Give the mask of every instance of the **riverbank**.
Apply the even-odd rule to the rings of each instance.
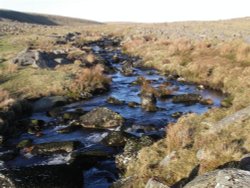
[[[169,186],[177,186],[185,185],[190,179],[190,175],[195,168],[197,176],[218,168],[225,167],[238,167],[237,162],[234,166],[232,161],[240,161],[242,157],[250,151],[249,138],[246,133],[250,127],[250,123],[249,116],[242,121],[236,122],[228,121],[226,127],[220,132],[211,132],[210,129],[216,129],[217,122],[224,118],[233,114],[239,110],[249,106],[250,100],[248,96],[250,91],[249,72],[250,74],[250,46],[243,38],[233,37],[226,40],[222,40],[209,35],[203,39],[193,39],[186,36],[177,38],[165,37],[157,37],[152,28],[152,34],[138,35],[130,38],[123,43],[124,51],[142,57],[147,67],[153,67],[168,75],[180,76],[185,81],[204,85],[204,86],[220,90],[228,96],[224,101],[222,109],[212,109],[203,115],[197,115],[193,114],[180,118],[176,124],[172,125],[167,125],[166,134],[166,138],[156,143],[152,147],[147,147],[141,150],[136,160],[132,162],[128,165],[125,177],[130,177],[129,184],[124,187],[136,185],[142,188],[150,178],[154,177]],[[167,162],[163,161],[167,158]]]
[[[185,82],[193,82],[203,86],[220,90],[228,96],[223,102],[223,108],[212,109],[203,115],[191,114],[181,117],[176,124],[167,125],[166,138],[148,147],[143,148],[139,153],[136,160],[130,161],[125,172],[125,177],[130,177],[129,183],[123,185],[127,187],[132,186],[143,187],[151,177],[156,177],[169,186],[187,184],[185,178],[189,177],[191,172],[195,169],[195,175],[199,175],[212,170],[223,167],[238,167],[238,162],[250,149],[250,141],[247,134],[250,128],[250,122],[249,117],[239,122],[228,121],[228,125],[220,132],[212,131],[221,120],[248,106],[250,102],[248,95],[250,91],[249,45],[248,40],[249,33],[248,29],[249,20],[232,20],[223,22],[193,23],[180,23],[152,25],[142,25],[138,24],[128,25],[108,25],[79,28],[75,30],[84,34],[83,40],[95,39],[101,36],[100,30],[107,35],[119,36],[122,40],[122,48],[124,52],[140,57],[145,66],[155,68],[167,76],[177,78]],[[28,74],[22,74],[11,67],[1,72],[8,73],[3,78],[10,76],[10,82],[16,82],[21,92],[25,85],[19,85],[19,78],[29,79],[32,86],[22,92],[23,98],[45,96],[53,94],[65,94],[57,91],[62,91],[67,79],[74,68],[68,68],[68,72],[63,68],[59,68],[54,71],[44,69],[42,74],[37,70],[29,69]],[[55,40],[48,36],[55,31],[67,34],[68,28],[52,28],[47,28],[48,35],[35,40],[39,32],[44,33],[43,28],[35,29],[31,38],[27,37],[31,31],[27,29],[25,37],[21,35],[16,37],[12,40],[6,39],[6,43],[2,45],[8,51],[1,51],[4,63],[11,61],[23,46],[29,45],[30,41],[37,47],[49,51],[54,45]],[[3,79],[1,86],[11,94],[4,91],[2,104],[12,104],[13,100],[19,96],[12,92],[13,84],[6,85],[7,81]],[[56,82],[57,78],[61,89],[53,91],[54,87],[44,87],[49,82]],[[34,76],[40,81],[40,88],[33,84]],[[67,44],[62,46],[58,49],[68,48]],[[20,45],[20,49],[15,44],[17,40]],[[27,39],[22,41],[20,36]],[[21,74],[21,77],[13,76]],[[41,79],[46,75],[47,79]],[[208,27],[213,29],[207,30]]]

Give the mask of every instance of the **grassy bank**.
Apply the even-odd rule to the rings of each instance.
[[[57,44],[56,40],[70,32],[82,32],[76,42],[79,44],[84,46],[85,42],[93,41],[98,39],[98,37],[92,33],[88,33],[82,30],[84,27],[76,27],[72,28],[59,26],[47,27],[36,25],[27,25],[30,27],[21,27],[22,25],[17,24],[16,27],[22,28],[22,31],[17,34],[4,34],[0,39],[0,81],[1,109],[11,104],[7,101],[17,101],[25,99],[35,99],[46,96],[58,95],[62,95],[75,98],[76,99],[80,96],[81,92],[88,92],[93,93],[97,90],[108,85],[110,81],[103,72],[102,64],[98,65],[101,58],[94,56],[88,49],[86,51],[76,48],[72,42],[68,42],[65,44]],[[48,53],[52,53],[55,51],[65,51],[66,54],[71,63],[69,64],[59,65],[53,68],[46,68],[46,69],[27,67],[20,67],[12,62],[16,56],[27,48],[30,48]],[[10,28],[13,26],[9,22]],[[83,66],[87,63],[87,67]]]
[[[250,140],[248,134],[250,127],[250,120],[249,118],[243,122],[232,124],[218,133],[211,132],[210,128],[217,124],[216,122],[229,115],[241,109],[250,105],[250,45],[241,39],[232,39],[225,41],[210,39],[195,39],[186,37],[176,38],[159,38],[153,35],[149,36],[138,36],[129,40],[125,41],[123,47],[126,52],[142,57],[144,61],[144,65],[148,67],[153,67],[166,74],[177,74],[182,77],[187,81],[205,85],[211,88],[219,90],[229,96],[223,101],[227,108],[213,109],[202,115],[191,114],[180,118],[176,124],[168,125],[166,129],[167,134],[166,138],[156,143],[152,146],[142,149],[139,153],[136,161],[132,161],[128,166],[125,175],[127,177],[134,176],[133,181],[129,184],[133,187],[143,187],[149,178],[153,177],[157,177],[170,186],[178,186],[185,183],[190,175],[196,174],[202,174],[222,166],[238,166],[234,161],[239,161],[243,155],[250,151]],[[168,155],[172,156],[168,164],[163,164],[162,160]]]

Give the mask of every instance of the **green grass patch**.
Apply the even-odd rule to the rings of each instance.
[[[0,64],[2,60],[7,60],[13,57],[19,52],[26,47],[25,46],[20,40],[20,37],[18,40],[16,37],[6,36],[8,37],[1,38],[0,41]]]

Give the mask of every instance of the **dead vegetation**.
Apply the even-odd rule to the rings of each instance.
[[[250,45],[240,40],[225,41],[205,40],[193,40],[180,38],[180,39],[145,41],[137,45],[138,39],[129,41],[123,45],[125,50],[132,54],[138,55],[144,58],[145,62],[145,66],[152,67],[166,73],[176,73],[189,81],[206,85],[212,88],[220,90],[230,95],[223,102],[227,109],[213,109],[201,116],[193,114],[182,117],[176,124],[168,124],[166,132],[167,134],[165,139],[155,144],[154,146],[142,149],[136,161],[131,162],[127,169],[126,176],[136,175],[133,185],[140,185],[136,187],[143,187],[149,178],[156,176],[163,179],[166,184],[170,186],[179,183],[189,176],[194,168],[199,165],[198,175],[224,166],[235,167],[242,156],[250,151],[249,140],[246,134],[249,130],[250,122],[249,120],[236,125],[232,125],[221,133],[215,133],[211,134],[209,131],[209,125],[236,111],[250,105],[250,98],[248,97],[250,90],[250,64],[249,49]],[[164,169],[160,166],[162,159],[175,151],[175,156]]]
[[[14,103],[14,99],[12,99],[7,91],[0,88],[0,109],[5,108],[13,104]]]
[[[69,87],[69,90],[72,95],[75,95],[81,98],[82,97],[80,97],[82,93],[86,92],[91,94],[96,92],[99,93],[106,91],[108,89],[111,79],[106,76],[105,76],[103,72],[104,70],[102,66],[102,65],[99,64],[91,68],[85,68],[81,70],[78,72],[77,73],[74,80]]]

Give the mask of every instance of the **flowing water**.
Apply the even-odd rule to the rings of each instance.
[[[112,66],[116,71],[109,75],[112,79],[111,87],[109,92],[93,97],[92,99],[70,104],[63,107],[65,112],[77,109],[84,109],[84,111],[89,111],[96,107],[103,106],[121,114],[126,120],[124,131],[132,134],[138,136],[156,134],[160,136],[164,136],[165,131],[165,126],[170,122],[174,122],[177,120],[172,117],[172,113],[181,112],[184,114],[192,112],[200,114],[205,112],[212,107],[219,107],[222,96],[216,92],[207,89],[199,90],[196,85],[179,82],[161,75],[155,70],[144,69],[134,67],[134,75],[130,76],[125,76],[121,73],[122,65],[122,61],[130,60],[131,61],[138,61],[138,59],[129,57],[121,52],[120,48],[109,46],[110,40],[90,44],[94,53],[98,54],[106,60],[108,66]],[[172,86],[180,88],[172,94],[176,95],[194,93],[199,94],[205,98],[213,99],[214,105],[203,105],[199,103],[190,105],[179,103],[177,104],[172,102],[172,98],[161,99],[157,99],[157,107],[160,109],[155,112],[146,112],[140,107],[132,108],[128,106],[127,102],[141,102],[140,93],[141,86],[131,84],[136,80],[138,76],[142,76],[151,81],[153,87],[156,88],[166,81],[170,82]],[[74,140],[80,141],[84,146],[84,148],[93,147],[101,145],[101,140],[108,134],[108,130],[99,130],[79,129],[66,134],[57,133],[57,130],[67,126],[67,124],[57,123],[57,119],[47,116],[45,112],[35,113],[29,118],[43,120],[47,122],[56,122],[54,126],[49,126],[43,130],[43,135],[39,137],[24,132],[19,138],[12,139],[10,143],[14,145],[24,139],[32,139],[34,144],[53,142],[71,141]],[[83,169],[84,187],[88,188],[97,187],[107,187],[118,178],[118,173],[115,167],[114,158],[110,157],[109,159],[100,160],[100,162],[89,168]],[[48,156],[34,156],[30,154],[19,154],[16,158],[6,163],[10,167],[14,167],[38,165],[53,165],[67,163],[70,159],[70,154],[56,154]],[[124,104],[118,105],[110,104],[106,102],[107,98],[111,96],[126,102]],[[119,56],[120,62],[113,62],[113,56]],[[115,148],[114,154],[122,150]],[[143,129],[146,127],[151,127],[148,129]]]

